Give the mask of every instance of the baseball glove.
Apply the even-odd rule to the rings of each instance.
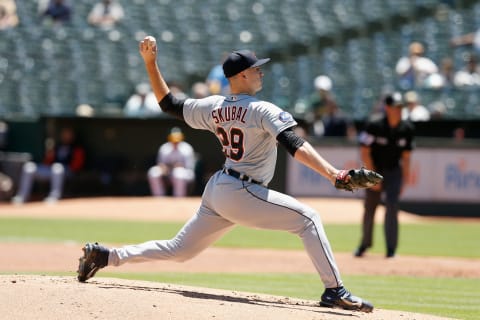
[[[383,176],[371,170],[360,168],[362,169],[341,170],[337,175],[335,183],[335,188],[342,190],[351,191],[358,189],[367,188],[371,187],[378,184],[383,180]]]

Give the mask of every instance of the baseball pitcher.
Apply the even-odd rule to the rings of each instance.
[[[157,46],[154,38],[149,36],[140,42],[139,47],[152,87],[162,110],[184,121],[192,128],[208,130],[217,136],[226,159],[223,168],[214,174],[206,185],[199,209],[173,239],[149,241],[141,244],[108,249],[96,243],[87,243],[83,249],[84,255],[80,259],[78,278],[81,283],[92,277],[100,268],[155,259],[162,260],[184,261],[197,255],[238,224],[251,227],[286,231],[299,236],[325,287],[320,306],[332,307],[369,312],[373,311],[373,305],[369,302],[351,294],[344,286],[328,240],[318,213],[291,196],[269,189],[268,185],[273,176],[277,155],[277,143],[285,148],[295,159],[319,173],[337,187],[346,190],[369,187],[381,181],[382,177],[374,172],[366,170],[338,170],[317,153],[311,145],[293,131],[297,123],[290,114],[271,103],[258,100],[254,95],[262,89],[263,73],[261,67],[271,59],[257,59],[253,52],[246,50],[235,51],[229,54],[223,64],[223,70],[230,83],[231,93],[226,96],[214,95],[201,99],[178,100],[170,92],[157,64]]]

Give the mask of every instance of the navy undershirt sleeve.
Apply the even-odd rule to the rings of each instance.
[[[162,110],[163,111],[179,119],[184,121],[183,110],[183,108],[185,100],[178,99],[176,98],[169,92],[159,103],[160,106]]]
[[[277,140],[281,146],[282,145],[292,156],[294,156],[297,149],[301,147],[304,144],[305,140],[301,137],[296,134],[293,130],[293,128],[287,128],[287,129],[283,131],[277,135]]]

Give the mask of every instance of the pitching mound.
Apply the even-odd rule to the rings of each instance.
[[[0,306],[1,319],[63,319],[167,319],[171,320],[208,319],[233,319],[237,320],[268,319],[280,320],[285,319],[331,319],[336,320],[348,318],[363,319],[413,319],[420,320],[444,318],[398,311],[376,310],[371,314],[318,307],[316,301],[301,300],[275,296],[156,283],[149,282],[99,278],[90,279],[89,283],[78,283],[74,277],[3,275],[0,279],[0,295],[2,299]]]

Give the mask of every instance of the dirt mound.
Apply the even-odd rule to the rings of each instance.
[[[94,319],[167,319],[171,320],[208,319],[234,319],[238,320],[267,319],[283,320],[290,319],[342,319],[353,317],[357,319],[414,319],[418,320],[437,319],[446,319],[438,317],[405,312],[376,309],[370,314],[318,307],[316,301],[302,300],[276,296],[173,285],[148,282],[99,278],[95,278],[86,283],[78,283],[74,277],[11,275],[2,275],[0,279],[0,295],[3,303],[0,304],[0,314],[2,319],[12,320],[33,319],[69,319],[73,320]]]

